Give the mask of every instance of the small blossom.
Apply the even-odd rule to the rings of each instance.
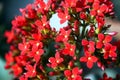
[[[40,31],[44,29],[45,29],[48,24],[47,17],[46,16],[42,16],[42,19],[41,20],[37,20],[36,19],[35,24],[40,30]]]
[[[117,55],[115,51],[116,51],[116,46],[111,45],[110,43],[106,43],[104,49],[103,48],[104,55],[104,59],[108,59],[108,57],[114,57],[112,58],[117,57]]]
[[[73,44],[65,43],[65,49],[63,50],[63,54],[66,55],[75,56],[75,52],[76,46]]]
[[[12,52],[10,52],[5,55],[6,63],[5,67],[6,69],[11,67],[11,66],[14,61],[14,59],[12,55]]]
[[[64,59],[59,56],[61,55],[57,52],[55,55],[55,57],[50,57],[48,61],[51,63],[51,67],[53,68],[57,67],[60,63],[62,63]]]
[[[71,32],[70,28],[69,30],[61,29],[60,28],[60,33],[59,34],[56,38],[56,41],[59,42],[64,41],[62,42],[67,42],[69,38]]]
[[[21,67],[17,64],[16,64],[12,66],[12,69],[15,76],[19,76],[23,71]]]
[[[104,44],[109,43],[112,39],[112,37],[108,35],[105,36],[104,34],[100,33],[98,35],[98,40],[99,40],[96,45],[96,48],[101,49],[102,48]]]
[[[66,7],[75,7],[76,5],[77,0],[65,0]]]
[[[70,19],[70,17],[67,11],[63,12],[59,12],[58,15],[58,16],[60,19],[60,24],[62,24],[68,20]]]
[[[82,80],[82,77],[80,76],[82,73],[82,69],[77,68],[79,67],[75,67],[71,70],[65,70],[64,73],[65,77],[66,76],[68,80]]]
[[[39,41],[31,40],[30,43],[32,46],[32,51],[37,51],[39,49],[43,48],[43,43]]]
[[[7,36],[7,43],[13,42],[12,41],[15,37],[14,31],[6,31],[4,35],[6,38]]]
[[[25,55],[24,54],[28,51],[29,51],[30,45],[27,41],[26,43],[24,39],[23,42],[24,43],[19,43],[18,46],[19,50],[21,50],[21,54]]]
[[[42,0],[36,0],[34,5],[36,6],[37,13],[40,14],[38,13],[46,14],[47,13],[49,9],[51,4],[51,0],[50,0],[46,3]]]
[[[100,16],[104,16],[104,12],[108,9],[107,5],[105,4],[100,5],[100,2],[94,2],[93,5],[93,10],[91,10],[90,14],[93,16],[97,16],[95,15]]]
[[[86,52],[85,56],[81,57],[80,60],[82,62],[86,62],[87,63],[87,67],[90,68],[91,68],[93,67],[93,63],[97,62],[98,58],[94,56],[93,57],[90,53]]]
[[[29,64],[25,66],[27,67],[26,68],[27,72],[25,73],[25,77],[30,78],[31,77],[35,77],[36,75],[36,65],[33,66]]]
[[[25,26],[27,22],[26,23],[26,19],[22,16],[18,16],[14,18],[16,19],[12,21],[12,26],[15,27],[21,27]]]
[[[19,55],[21,56],[17,56],[16,55],[15,60],[17,63],[18,64],[22,66],[24,66],[28,63],[27,62],[28,57],[24,55]]]

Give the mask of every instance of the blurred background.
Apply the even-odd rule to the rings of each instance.
[[[0,0],[0,80],[12,80],[12,75],[11,75],[7,72],[10,72],[4,69],[5,61],[4,57],[5,53],[9,50],[9,46],[6,42],[6,38],[5,40],[4,35],[5,30],[10,30],[11,28],[11,21],[16,15],[20,15],[19,8],[23,8],[29,3],[31,3],[35,0]],[[120,0],[112,0],[114,4],[115,9],[114,7],[114,9],[116,18],[112,20],[113,19],[107,19],[107,24],[112,24],[111,30],[116,31],[120,32],[118,31],[120,31],[120,20],[119,22],[120,18]],[[95,72],[93,68],[93,72],[91,69],[91,72],[87,75],[85,76],[87,77],[91,77],[92,80],[97,80],[95,76],[93,76],[93,74],[99,77],[101,71],[98,68]],[[105,71],[108,72],[109,75],[114,77],[118,70],[116,69],[111,70],[114,72],[112,74],[110,73],[111,69],[109,69]],[[119,33],[116,37],[118,39],[120,39],[119,37]]]

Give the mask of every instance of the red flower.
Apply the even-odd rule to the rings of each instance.
[[[30,52],[29,52],[28,56],[31,57],[33,57],[37,63],[39,61],[41,56],[43,55],[44,51],[42,48],[43,48],[43,43],[39,41],[31,40],[32,41],[28,41],[30,42],[32,51]]]
[[[72,44],[66,43],[65,44],[65,49],[63,50],[63,54],[66,55],[75,56],[75,52],[76,46]]]
[[[25,75],[21,75],[23,76],[20,76],[19,80],[28,80],[27,76],[26,78]]]
[[[102,17],[100,17],[96,16],[97,24],[98,24],[98,28],[96,29],[98,29],[97,33],[99,33],[104,25],[105,25],[105,19]]]
[[[82,77],[80,76],[82,73],[82,69],[77,68],[79,67],[75,67],[71,70],[65,70],[64,73],[65,77],[66,75],[67,80],[82,80]]]
[[[67,10],[64,11],[66,12],[58,12],[58,16],[60,19],[60,24],[62,24],[68,20],[70,19],[70,15],[69,15]]]
[[[23,69],[17,64],[16,64],[12,66],[12,71],[13,69],[14,76],[19,76],[23,71]]]
[[[30,45],[27,41],[26,43],[24,38],[23,40],[23,43],[19,43],[18,46],[19,50],[21,50],[21,54],[23,55],[27,52],[29,51]]]
[[[5,67],[6,69],[10,68],[12,64],[14,61],[14,59],[11,52],[10,52],[6,54],[5,55],[6,63]]]
[[[32,51],[34,51],[34,52],[38,50],[39,49],[43,48],[43,43],[39,41],[31,40],[30,43],[32,46]]]
[[[27,67],[25,69],[28,71],[25,73],[25,77],[30,78],[31,77],[35,77],[36,75],[36,64],[33,66],[29,64],[25,66]]]
[[[33,5],[31,4],[29,4],[25,7],[27,8],[21,9],[20,10],[23,16],[27,17],[28,18],[32,19],[36,18],[37,14],[36,16],[36,12],[33,8]]]
[[[82,41],[82,45],[85,46],[87,46],[89,44],[88,40],[84,39]]]
[[[105,4],[100,5],[100,3],[101,2],[98,1],[94,2],[92,8],[93,6],[93,10],[90,11],[90,14],[93,16],[102,16],[103,17],[104,16],[104,12],[108,9],[107,5]]]
[[[108,59],[108,57],[113,57],[113,58],[117,57],[116,50],[117,49],[116,46],[111,45],[110,43],[106,43],[104,49],[103,48],[104,55],[104,59]]]
[[[82,12],[81,14],[80,12],[80,18],[84,20],[88,17],[87,16],[86,13]]]
[[[15,60],[17,63],[18,64],[21,66],[25,66],[27,62],[28,57],[24,55],[19,55],[21,56],[17,56],[16,55]]]
[[[7,43],[9,43],[15,38],[15,34],[14,34],[13,30],[11,31],[6,31],[4,35],[6,38],[7,36]]]
[[[69,38],[71,32],[70,28],[69,30],[61,29],[60,28],[60,33],[58,34],[56,38],[56,42],[62,42],[60,41],[64,42],[67,42]]]
[[[104,44],[109,43],[112,39],[112,37],[108,35],[105,36],[104,34],[100,33],[98,35],[98,40],[99,40],[96,45],[96,48],[101,49],[102,48]]]
[[[81,57],[80,60],[82,62],[86,62],[87,63],[87,67],[90,68],[94,67],[93,66],[93,63],[97,62],[98,58],[94,56],[92,56],[88,51],[87,53],[86,51],[85,56]]]
[[[85,9],[90,7],[91,6],[87,5],[86,0],[78,0],[76,4],[76,8],[75,6],[76,10],[76,12],[81,12],[82,10],[86,10]]]
[[[27,21],[26,21],[25,17],[21,16],[18,16],[14,18],[16,19],[12,21],[12,26],[15,27],[22,27],[26,25]]]
[[[32,36],[34,40],[39,41],[43,40],[43,38],[41,34],[34,33],[36,34],[32,34]]]
[[[105,72],[103,75],[103,78],[99,79],[102,80],[113,80],[110,76],[109,78]]]
[[[75,7],[76,5],[77,0],[65,0],[65,4],[67,8],[70,7]]]
[[[84,48],[84,52],[89,51],[87,52],[94,53],[95,49],[95,42],[93,41],[89,41],[85,39],[83,39],[82,42],[82,44]]]
[[[48,61],[52,64],[49,65],[53,68],[57,67],[59,64],[63,62],[63,58],[61,58],[59,53],[57,52],[55,55],[55,57],[50,57]]]
[[[46,14],[47,13],[49,9],[51,4],[51,0],[47,1],[47,3],[46,3],[42,0],[36,0],[34,6],[35,4],[35,7],[37,10],[38,15],[39,13]]]
[[[35,25],[41,30],[45,29],[48,24],[47,17],[46,16],[42,16],[42,19],[41,20],[37,20],[35,21]]]
[[[28,54],[29,57],[33,57],[35,59],[36,63],[39,61],[44,52],[44,50],[42,49],[38,49],[37,51],[33,51]]]

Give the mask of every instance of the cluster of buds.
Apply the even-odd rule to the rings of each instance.
[[[117,32],[107,33],[107,31],[109,27],[110,26],[105,24],[105,17],[111,17],[114,15],[112,2],[109,0],[49,0],[45,2],[44,0],[35,0],[35,2],[26,6],[24,9],[19,9],[22,14],[21,16],[16,16],[14,20],[12,22],[12,27],[11,31],[6,31],[4,35],[8,38],[7,41],[10,45],[10,49],[8,53],[7,53],[5,57],[6,59],[6,64],[5,68],[7,69],[11,69],[11,73],[13,73],[15,78],[19,79],[20,80],[48,80],[53,79],[54,76],[56,76],[56,80],[85,80],[84,75],[83,75],[85,71],[83,66],[80,64],[85,64],[87,68],[91,69],[94,65],[96,63],[98,67],[102,69],[103,70],[110,65],[116,62],[118,58],[117,47],[111,43],[113,37],[116,33]],[[67,26],[64,26],[58,31],[50,25],[50,20],[53,16],[56,13],[60,20],[60,25],[67,21]],[[106,79],[101,79],[104,80],[108,80]],[[110,80],[112,79],[107,79]]]

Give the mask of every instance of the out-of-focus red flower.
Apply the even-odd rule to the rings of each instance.
[[[17,16],[16,15],[15,20],[12,21],[12,26],[15,27],[22,27],[26,25],[27,23],[26,19],[24,18],[26,17],[21,16]]]
[[[14,62],[14,58],[13,57],[12,52],[10,52],[5,55],[6,63],[5,67],[6,69],[11,67],[12,63]]]
[[[25,73],[25,77],[29,78],[30,77],[35,77],[36,75],[36,64],[33,66],[29,64],[27,64],[26,67],[27,72]]]
[[[104,73],[103,76],[104,77],[99,80],[113,80],[112,77],[108,77],[106,73]]]
[[[28,57],[24,55],[20,55],[22,56],[17,56],[15,57],[15,61],[16,61],[18,65],[23,66],[24,66],[28,63],[27,62]]]
[[[23,71],[23,69],[17,64],[16,64],[12,66],[12,68],[14,76],[16,76],[16,77],[20,75]]]
[[[12,41],[15,37],[15,35],[13,31],[6,31],[4,35],[6,38],[7,36],[7,43],[11,43]]]

